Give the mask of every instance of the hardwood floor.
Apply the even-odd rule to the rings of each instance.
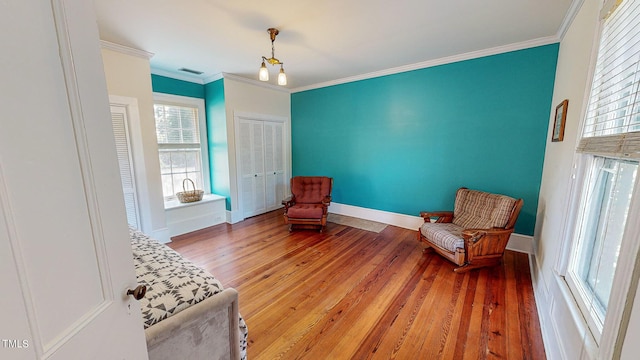
[[[187,258],[214,274],[226,286],[238,289],[240,310],[249,328],[249,359],[533,359],[546,359],[533,294],[527,255],[508,251],[501,266],[458,274],[453,272],[454,265],[433,253],[424,253],[414,231],[388,225],[381,234],[330,223],[324,233],[302,230],[289,233],[282,220],[281,211],[274,211],[233,225],[223,224],[174,238],[170,246]]]

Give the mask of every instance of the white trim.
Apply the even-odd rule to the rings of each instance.
[[[203,80],[204,85],[205,84],[216,81],[224,78],[223,73],[218,73],[213,75],[205,77]]]
[[[202,85],[205,84],[205,79],[199,78],[195,75],[191,75],[184,73],[179,73],[162,69],[151,68],[151,74],[184,81],[198,84]]]
[[[242,216],[242,212],[240,210],[234,211],[230,210],[226,210],[226,222],[230,224],[234,224],[244,220]]]
[[[529,260],[536,307],[538,313],[545,351],[548,359],[596,359],[598,350],[595,341],[566,283],[558,273],[554,272],[548,286],[545,281],[544,274],[537,261],[535,255],[530,255]],[[582,339],[579,349],[572,346],[576,343],[567,342],[567,325],[573,326]]]
[[[150,52],[114,43],[104,40],[100,40],[101,48],[106,49],[133,56],[145,59],[151,59],[155,54]]]
[[[278,122],[285,123],[288,119],[287,117],[265,114],[256,113],[240,111],[234,111],[234,120],[241,119],[249,120],[264,121]]]
[[[639,269],[637,265],[637,255],[640,249],[640,222],[630,220],[640,218],[640,181],[636,180],[627,217],[627,222],[620,248],[620,254],[628,254],[624,256],[618,256],[607,312],[604,323],[600,346],[601,350],[600,354],[602,358],[614,358],[614,352],[620,355],[636,293]]]
[[[188,207],[204,203],[215,201],[224,200],[226,197],[215,194],[204,194],[201,201],[186,203],[181,203],[176,199],[165,201],[165,210],[168,210]]]
[[[150,235],[152,238],[157,240],[162,243],[167,243],[171,242],[169,234],[169,230],[167,226],[163,228],[157,229],[152,231]]]
[[[417,230],[424,222],[422,217],[408,215],[373,209],[366,208],[338,203],[332,202],[329,207],[328,211],[335,214],[359,218],[362,219],[379,222],[412,230]]]
[[[245,83],[253,85],[260,87],[269,89],[286,93],[291,93],[291,90],[285,87],[271,84],[257,80],[247,78],[233,74],[222,72],[222,78],[234,80]],[[214,78],[213,76],[209,78]],[[219,78],[214,79],[218,80]],[[209,82],[211,81],[207,81],[207,83]]]
[[[384,76],[437,66],[447,64],[489,56],[499,54],[556,43],[561,40],[555,35],[517,43],[500,46],[446,57],[392,68],[349,77],[329,81],[291,89],[290,92],[293,93],[331,86]]]
[[[332,202],[329,207],[329,212],[341,215],[379,222],[411,230],[417,230],[424,222],[422,217],[366,208]],[[533,237],[514,233],[511,236],[506,249],[529,254],[533,254]]]
[[[573,21],[577,15],[583,4],[584,0],[573,0],[557,32],[556,36],[561,42]]]

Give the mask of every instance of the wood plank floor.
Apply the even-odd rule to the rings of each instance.
[[[454,265],[433,253],[424,253],[414,231],[388,225],[381,234],[330,223],[324,233],[302,230],[289,233],[282,220],[281,211],[274,211],[233,225],[223,224],[174,238],[170,246],[190,260],[214,274],[227,287],[233,287],[239,291],[240,310],[249,328],[248,359],[546,359],[533,294],[527,255],[513,252],[506,252],[503,266],[460,274],[453,273]]]

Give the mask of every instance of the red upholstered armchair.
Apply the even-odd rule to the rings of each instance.
[[[328,211],[328,207],[331,201],[331,194],[333,179],[329,177],[319,176],[296,176],[291,179],[291,190],[292,196],[281,202],[285,206],[284,215],[285,224],[289,224],[289,231],[293,230],[293,225],[314,226],[320,226],[321,233],[326,225]]]

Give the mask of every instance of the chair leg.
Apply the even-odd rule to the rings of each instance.
[[[479,263],[467,263],[459,267],[455,268],[454,267],[454,272],[459,273],[464,273],[469,271],[472,270],[485,267],[490,267],[500,265],[502,261],[501,260],[503,259],[499,258],[498,259],[491,261],[486,261]]]
[[[432,247],[428,245],[426,245],[423,249],[422,251],[424,254],[429,253],[435,252],[434,251],[433,247]]]
[[[288,231],[291,232],[292,232],[293,228],[293,224],[290,224],[289,227]]]

